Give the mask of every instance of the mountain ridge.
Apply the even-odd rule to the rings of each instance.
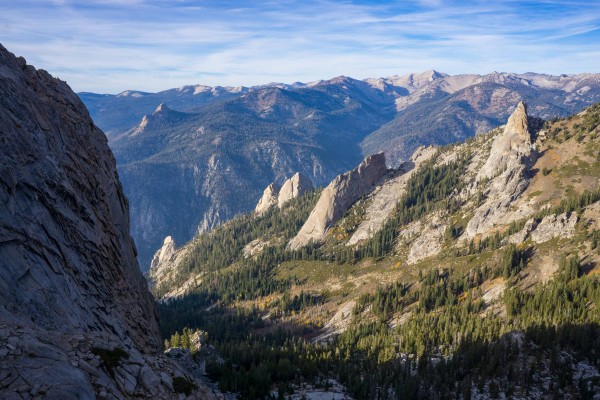
[[[133,235],[139,248],[141,266],[145,270],[165,236],[172,235],[179,244],[189,240],[195,232],[209,230],[238,214],[252,209],[260,197],[265,186],[271,182],[281,185],[285,177],[299,170],[317,185],[324,185],[341,172],[348,170],[369,154],[385,151],[388,165],[396,168],[419,146],[450,144],[487,131],[502,124],[509,115],[506,110],[521,100],[528,102],[531,115],[546,118],[568,115],[600,99],[600,74],[560,75],[494,73],[486,75],[447,75],[433,70],[407,76],[359,80],[344,76],[302,84],[271,84],[248,88],[215,90],[202,86],[189,86],[144,96],[98,97],[88,101],[93,116],[100,125],[109,115],[110,145],[115,153],[127,195],[135,206],[132,210]],[[140,121],[151,118],[151,114],[162,102],[175,112],[186,112],[185,117],[166,119],[154,129],[143,127],[148,134],[131,136],[141,129]],[[250,165],[251,174],[241,165]],[[236,190],[223,190],[224,185]],[[242,199],[237,193],[246,193]]]

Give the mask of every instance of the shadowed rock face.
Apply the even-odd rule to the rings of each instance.
[[[384,152],[367,157],[358,167],[335,178],[323,191],[317,204],[299,232],[288,244],[288,249],[295,250],[300,248],[312,241],[317,242],[322,240],[327,232],[351,205],[362,196],[370,192],[387,171]]]
[[[0,399],[22,391],[46,398],[91,398],[110,395],[121,398],[135,395],[169,397],[170,375],[161,376],[157,358],[160,342],[154,302],[138,266],[134,242],[129,234],[128,204],[118,179],[115,162],[104,135],[93,123],[84,105],[65,83],[26,64],[24,59],[17,58],[0,45],[0,350]],[[93,347],[114,350],[117,346],[127,354],[112,378],[92,351]]]
[[[129,234],[128,205],[117,176],[115,162],[102,132],[94,126],[83,104],[65,83],[53,78],[43,70],[36,70],[0,47],[0,124],[1,128],[0,165],[0,262],[0,296],[4,307],[0,308],[0,319],[27,324],[32,323],[41,328],[80,331],[105,331],[124,340],[130,340],[139,348],[149,352],[158,349],[159,338],[153,301],[137,265],[134,243]]]

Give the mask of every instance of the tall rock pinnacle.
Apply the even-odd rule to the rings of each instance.
[[[274,183],[270,183],[265,189],[261,198],[257,204],[255,211],[258,215],[262,215],[271,207],[277,204],[279,191],[279,187]]]
[[[293,199],[301,196],[306,192],[312,189],[313,187],[312,183],[309,178],[298,172],[297,173],[287,180],[286,180],[282,186],[278,196],[278,207],[281,208],[284,204]]]
[[[472,218],[466,226],[464,238],[471,238],[478,234],[486,232],[501,220],[506,223],[519,219],[521,215],[509,213],[510,205],[525,191],[529,183],[527,171],[532,153],[532,146],[530,134],[528,127],[526,105],[521,101],[514,112],[509,118],[502,134],[496,136],[492,144],[489,156],[476,178],[479,183],[485,179],[490,179],[487,189],[485,202],[476,209]]]
[[[477,176],[479,181],[484,178],[491,178],[503,170],[521,162],[521,158],[531,155],[531,140],[530,133],[528,129],[527,110],[526,104],[521,101],[517,106],[514,112],[509,118],[502,134],[497,136],[493,142],[489,157]]]

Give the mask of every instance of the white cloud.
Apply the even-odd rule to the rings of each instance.
[[[564,6],[564,12],[558,13],[542,9],[531,9],[512,1],[458,3],[424,0],[416,2],[413,10],[397,9],[392,5],[367,6],[335,1],[238,3],[226,8],[220,3],[203,2],[200,6],[185,1],[169,2],[146,0],[94,0],[83,3],[70,0],[57,1],[55,5],[33,0],[23,0],[22,6],[0,7],[0,41],[10,50],[27,58],[29,62],[67,80],[77,91],[119,92],[125,89],[154,91],[195,83],[215,85],[249,85],[275,81],[310,81],[343,74],[359,78],[400,74],[434,68],[449,73],[485,73],[493,70],[523,72],[529,70],[552,73],[598,71],[600,66],[598,54],[600,4],[579,5],[575,2],[544,2],[550,7]]]

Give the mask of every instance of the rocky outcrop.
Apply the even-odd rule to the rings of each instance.
[[[564,238],[570,238],[574,236],[575,232],[575,226],[578,221],[578,217],[576,213],[564,213],[559,215],[551,215],[544,217],[530,235],[533,242],[538,243],[542,243],[550,240],[555,237]]]
[[[104,135],[93,123],[83,104],[65,83],[15,57],[0,45],[0,357],[0,398],[50,398],[73,399],[148,397],[176,398],[172,385],[172,374],[179,373],[176,365],[160,356],[160,342],[154,302],[137,263],[134,243],[129,234],[128,203],[118,179],[115,162]],[[113,370],[103,361],[102,352],[120,355],[121,361]]]
[[[509,236],[508,240],[510,243],[517,244],[525,242],[533,230],[537,227],[538,223],[533,217],[527,221],[522,229],[518,232]]]
[[[442,249],[444,241],[444,236],[447,226],[442,218],[436,215],[420,230],[420,231],[410,246],[409,252],[407,256],[407,264],[413,264],[427,258],[437,255]]]
[[[281,209],[285,203],[293,199],[301,196],[305,193],[313,188],[312,183],[309,178],[298,172],[292,176],[292,177],[285,181],[281,188],[279,192],[277,205]]]
[[[384,153],[368,156],[358,167],[335,178],[323,191],[315,207],[297,235],[288,243],[288,249],[295,250],[300,248],[312,241],[317,242],[322,240],[330,227],[334,225],[348,208],[357,200],[371,191],[387,171]]]
[[[513,169],[521,164],[524,157],[528,157],[531,153],[531,140],[530,133],[528,129],[528,119],[526,106],[524,102],[520,102],[514,112],[509,118],[502,134],[497,136],[494,140],[490,154],[487,160],[478,174],[477,179],[479,181],[485,178],[490,179],[494,177],[506,169]]]
[[[503,132],[494,139],[489,156],[477,176],[477,182],[482,183],[490,180],[486,185],[485,200],[475,211],[474,215],[467,225],[464,237],[471,238],[478,234],[484,234],[501,221],[503,225],[527,216],[527,210],[520,209],[511,213],[510,208],[513,203],[525,190],[529,183],[527,172],[531,163],[532,147],[530,134],[528,129],[526,105],[521,101],[507,122]]]
[[[556,214],[549,215],[540,220],[532,218],[526,222],[522,230],[510,236],[508,240],[512,243],[516,244],[524,242],[529,238],[535,243],[543,243],[555,238],[572,238],[575,233],[575,227],[578,221],[578,217],[576,213],[563,213],[558,215]]]
[[[366,211],[365,217],[347,243],[347,245],[353,245],[363,240],[370,238],[382,228],[385,222],[391,214],[405,190],[408,181],[418,168],[421,163],[430,159],[438,150],[432,146],[427,147],[423,146],[418,148],[407,162],[403,163],[397,171],[397,175],[388,180],[371,194],[372,199]]]
[[[173,257],[176,251],[175,242],[171,236],[167,236],[164,241],[162,246],[155,254],[151,263],[151,270],[157,270],[160,265],[164,265],[165,262]]]
[[[262,215],[270,208],[278,203],[278,199],[279,187],[274,183],[270,183],[265,189],[261,198],[257,204],[255,211],[258,216]]]
[[[302,195],[313,188],[312,182],[305,176],[298,172],[285,181],[281,188],[280,188],[274,183],[269,184],[265,189],[262,196],[255,209],[255,213],[260,216],[264,214],[267,210],[276,205],[281,208],[289,201]]]

